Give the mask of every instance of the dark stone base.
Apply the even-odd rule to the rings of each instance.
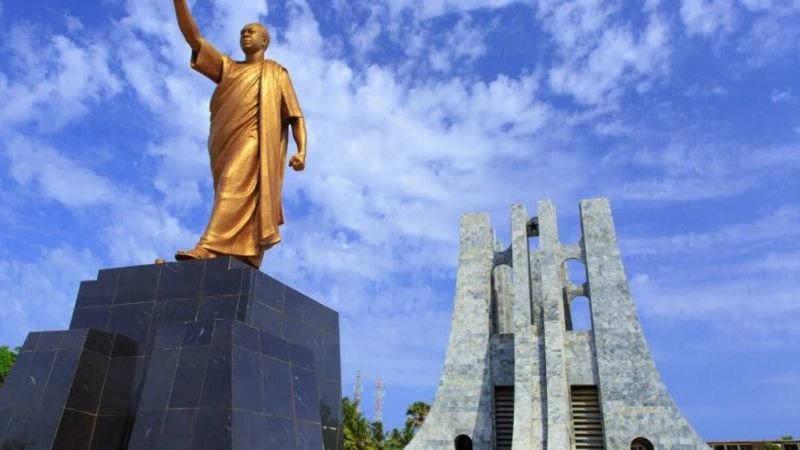
[[[232,258],[100,270],[97,280],[82,282],[69,331],[30,333],[0,395],[0,450],[23,449],[142,449],[276,449],[341,449],[341,391],[338,314],[302,294]]]

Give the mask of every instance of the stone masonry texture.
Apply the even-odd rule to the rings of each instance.
[[[447,450],[455,448],[456,438],[466,434],[475,450],[495,450],[494,388],[514,384],[514,401],[512,450],[573,450],[576,444],[572,421],[571,388],[578,386],[596,386],[602,418],[604,449],[627,450],[635,438],[646,438],[658,450],[704,450],[708,448],[675,406],[655,366],[644,337],[626,279],[616,238],[610,206],[606,198],[581,201],[580,205],[582,236],[577,243],[563,244],[558,239],[556,208],[548,201],[539,202],[537,217],[530,218],[524,205],[511,206],[511,245],[507,248],[495,240],[487,214],[469,214],[462,217],[459,265],[451,332],[444,368],[432,408],[422,428],[406,449],[416,450]],[[572,331],[571,303],[576,297],[589,298],[591,329]],[[579,261],[586,270],[586,283],[576,286],[567,275],[566,261]],[[533,219],[538,227],[528,226]]]

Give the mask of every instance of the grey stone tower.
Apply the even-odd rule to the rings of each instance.
[[[486,213],[465,215],[461,222],[460,253],[452,325],[444,368],[432,408],[424,424],[407,449],[412,450],[474,449],[553,450],[605,449],[610,450],[699,450],[708,448],[675,406],[654,364],[640,326],[623,269],[608,200],[599,199],[580,202],[582,237],[578,243],[569,245],[559,243],[555,207],[548,201],[538,203],[538,216],[530,219],[523,205],[511,207],[512,244],[505,250],[495,239]],[[571,307],[577,297],[587,297],[592,327],[587,330],[573,330]],[[568,260],[578,260],[585,267],[586,283],[573,285],[566,272]],[[529,237],[538,236],[538,248],[529,248]]]

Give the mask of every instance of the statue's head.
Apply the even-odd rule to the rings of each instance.
[[[251,54],[263,50],[265,51],[269,45],[270,41],[270,36],[266,28],[262,25],[258,23],[250,23],[243,27],[240,34],[240,45],[244,54]]]

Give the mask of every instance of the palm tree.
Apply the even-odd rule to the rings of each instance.
[[[401,429],[393,429],[387,437],[381,421],[371,422],[364,418],[359,410],[357,402],[346,397],[342,399],[344,450],[401,450],[411,441],[414,435],[422,425],[430,409],[430,405],[420,401],[415,402],[408,407],[405,426]]]
[[[406,422],[406,428],[411,427],[414,433],[421,427],[424,422],[426,417],[430,410],[431,406],[427,403],[421,401],[417,401],[410,405],[406,412],[407,417]]]
[[[385,450],[386,438],[385,433],[382,421],[374,421],[369,424],[371,442],[373,446],[376,450]]]
[[[387,441],[386,448],[388,450],[398,450],[402,449],[409,444],[412,439],[414,435],[414,430],[410,424],[406,424],[406,425],[402,431],[397,429],[392,430]]]

